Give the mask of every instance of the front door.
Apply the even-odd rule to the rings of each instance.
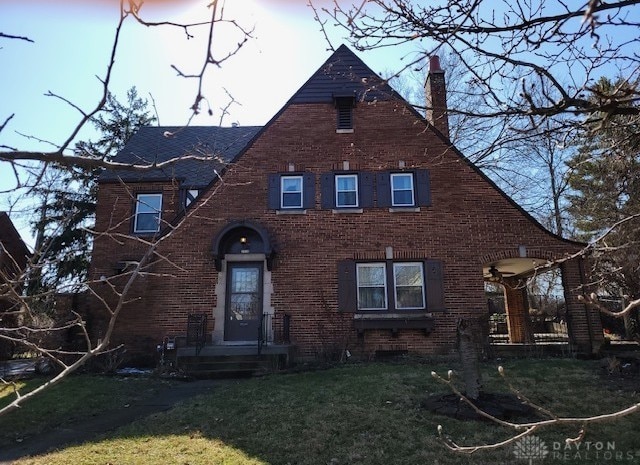
[[[230,262],[228,267],[226,301],[225,310],[225,323],[224,328],[226,341],[257,341],[262,309],[262,278],[263,263],[236,263]]]

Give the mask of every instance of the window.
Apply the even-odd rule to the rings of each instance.
[[[322,191],[321,206],[324,209],[334,209],[354,212],[364,208],[370,208],[374,206],[374,174],[366,172],[346,172],[337,172],[323,173],[320,178]]]
[[[160,231],[160,224],[162,205],[162,194],[137,194],[134,224],[134,233],[154,233]]]
[[[304,209],[311,209],[315,207],[315,175],[312,173],[304,172],[302,173],[292,173],[272,174],[268,175],[268,208],[282,212],[299,213],[304,213]]]
[[[421,309],[425,307],[424,292],[423,264],[417,263],[394,263],[393,265],[395,296],[396,309]]]
[[[430,178],[429,170],[423,169],[417,169],[399,172],[381,172],[376,175],[377,195],[377,207],[387,207],[395,209],[409,209],[431,205]]]
[[[281,176],[281,208],[303,208],[303,183],[302,176]]]
[[[414,197],[414,190],[413,173],[395,173],[391,175],[391,196],[392,194],[391,202],[392,206],[415,206]]]
[[[357,262],[353,260],[343,260],[338,263],[337,277],[338,281],[338,306],[341,311],[352,312],[365,312],[386,311],[390,312],[445,311],[443,276],[443,263],[438,260],[428,259],[426,260],[400,261],[389,260],[374,262]]]
[[[357,271],[358,303],[358,308],[364,310],[383,310],[387,308],[386,268],[384,263],[369,263],[365,264],[357,264]]]
[[[199,190],[191,189],[189,189],[185,191],[185,197],[184,195],[185,203],[185,207],[187,207],[196,199],[199,194]]]
[[[347,175],[335,175],[336,201],[336,207],[358,207],[358,178],[356,174],[351,174]]]

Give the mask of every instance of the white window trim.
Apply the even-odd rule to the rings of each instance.
[[[155,233],[159,231],[160,227],[162,212],[162,193],[141,193],[136,195],[136,203],[134,219],[134,233],[140,234],[151,233]],[[155,229],[149,229],[143,230],[138,228],[138,221],[139,215],[144,214],[150,214],[153,212],[140,212],[138,207],[142,204],[145,205],[156,210],[157,216],[157,221]],[[150,197],[159,198],[159,209],[155,209],[155,207],[146,202],[141,201],[141,197]]]
[[[304,183],[303,176],[298,175],[292,176],[288,175],[286,176],[281,176],[280,181],[280,205],[281,209],[302,209],[304,205]],[[284,196],[285,192],[283,187],[285,180],[291,180],[296,178],[300,183],[300,190],[294,192],[288,191],[289,194],[300,192],[300,204],[295,206],[284,206]]]
[[[335,175],[335,181],[334,179],[335,187],[335,204],[336,208],[350,208],[354,209],[359,208],[359,199],[358,178],[358,174],[347,174],[345,175]],[[344,190],[340,191],[338,188],[338,178],[354,178],[355,182],[355,190]],[[355,192],[355,204],[351,205],[339,205],[339,193],[341,192],[346,193]]]
[[[413,173],[391,173],[390,185],[391,193],[391,203],[392,207],[412,207],[416,206],[415,191],[415,182]],[[411,203],[407,203],[399,204],[395,203],[394,196],[395,189],[394,188],[394,177],[409,177],[411,181]]]
[[[356,282],[357,302],[357,306],[358,310],[368,310],[383,311],[388,310],[388,298],[387,275],[387,270],[385,262],[376,262],[374,263],[358,263],[356,267]],[[381,267],[384,271],[383,275],[384,279],[383,286],[384,284],[384,307],[360,307],[360,288],[370,287],[372,286],[360,286],[360,268],[372,268],[374,267]]]
[[[400,262],[396,263],[393,263],[394,294],[395,302],[395,308],[399,310],[409,310],[424,309],[426,308],[425,295],[425,287],[424,270],[423,263],[419,262]],[[413,286],[398,286],[396,278],[396,268],[403,266],[415,266],[419,268],[421,276],[422,300],[422,306],[414,307],[400,307],[398,299],[398,287],[415,287]]]

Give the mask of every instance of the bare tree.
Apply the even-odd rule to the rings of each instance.
[[[567,178],[564,169],[565,152],[558,151],[560,147],[569,147],[577,137],[591,137],[607,130],[636,136],[640,112],[640,37],[637,33],[640,22],[640,0],[565,2],[551,2],[543,0],[454,0],[446,2],[420,2],[412,0],[360,0],[345,3],[334,0],[332,8],[313,9],[321,26],[337,25],[347,32],[353,46],[360,51],[411,44],[431,55],[447,50],[457,57],[469,78],[467,90],[477,103],[471,107],[449,105],[449,114],[490,120],[493,125],[508,130],[485,133],[488,152],[498,157],[515,150],[521,162],[511,165],[512,173],[519,172],[535,157],[548,172],[550,196],[553,200],[549,225],[558,233],[567,232],[562,197],[567,191]],[[512,438],[490,445],[460,446],[448,439],[444,442],[453,450],[463,452],[500,447],[523,438],[548,425],[557,424],[579,425],[579,433],[568,441],[581,441],[589,424],[616,419],[640,411],[640,403],[602,416],[579,418],[563,418],[537,407],[548,419],[524,424],[505,422],[479,411],[484,416],[513,429]],[[632,211],[595,235],[580,254],[607,249],[607,240],[623,227],[637,221],[640,212]],[[631,300],[618,316],[627,314],[640,305],[638,298]],[[605,311],[594,294],[582,300]],[[407,63],[404,69],[420,68],[422,56]],[[604,87],[597,84],[603,76],[615,81],[616,85]],[[610,147],[599,147],[604,153],[615,149],[620,140],[610,140]],[[462,396],[451,381],[435,375]],[[528,172],[526,176],[535,179],[535,173]]]
[[[32,189],[50,176],[53,168],[59,171],[81,168],[88,171],[100,169],[150,171],[188,159],[205,161],[219,160],[217,153],[176,154],[175,158],[161,163],[118,163],[92,149],[92,144],[83,144],[80,151],[77,145],[79,132],[86,126],[97,120],[107,104],[117,56],[122,47],[133,46],[122,42],[122,33],[127,24],[133,22],[149,27],[177,28],[184,31],[186,40],[205,33],[207,38],[200,68],[195,71],[185,70],[172,65],[179,78],[194,80],[194,98],[189,106],[192,116],[186,124],[207,105],[207,111],[212,115],[211,104],[204,90],[204,80],[209,68],[221,66],[239,52],[246,42],[252,38],[252,31],[225,16],[224,0],[205,1],[210,16],[201,22],[179,23],[170,20],[150,22],[145,19],[142,0],[121,0],[119,6],[119,19],[116,25],[105,73],[100,79],[102,90],[89,110],[82,108],[61,95],[49,91],[48,96],[66,103],[78,112],[78,119],[58,144],[41,140],[36,136],[25,137],[25,147],[30,139],[46,143],[52,149],[44,151],[0,144],[0,163],[12,173],[14,188],[2,194],[17,192],[22,196],[29,196]],[[15,399],[1,410],[0,414],[16,409],[29,399],[65,378],[95,356],[110,350],[111,335],[121,310],[131,297],[131,288],[139,277],[150,273],[149,268],[154,262],[168,260],[158,252],[158,247],[178,230],[186,219],[197,212],[195,207],[176,224],[166,225],[162,232],[151,239],[113,237],[114,241],[135,240],[142,246],[141,258],[129,264],[128,270],[117,278],[100,281],[100,285],[108,285],[115,299],[108,301],[92,290],[96,282],[86,281],[72,285],[85,288],[102,306],[108,318],[105,332],[98,341],[92,340],[86,322],[78,312],[65,321],[52,320],[42,325],[41,305],[54,291],[26,292],[30,271],[38,268],[34,262],[18,273],[3,273],[0,277],[0,301],[8,304],[8,309],[2,313],[3,321],[11,320],[18,323],[0,326],[0,339],[18,345],[47,359],[57,368],[57,374],[38,388],[24,395],[17,391]],[[42,335],[61,333],[72,330],[80,334],[85,344],[81,350],[71,350],[58,346],[49,346],[42,343]],[[218,27],[223,24],[230,25],[238,34],[239,40],[229,49],[217,48]],[[0,115],[0,134],[10,129],[15,113]],[[28,37],[0,32],[0,40],[18,40],[32,42]],[[86,231],[94,235],[108,235],[109,231]],[[222,106],[222,119],[226,115],[229,103]],[[36,250],[35,257],[43,255],[44,250]],[[207,195],[213,197],[218,189],[213,189]],[[18,257],[8,257],[17,264]]]

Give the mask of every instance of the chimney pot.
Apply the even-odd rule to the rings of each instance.
[[[430,72],[437,71],[442,71],[440,64],[439,55],[435,55],[430,57],[429,64],[429,70]]]

